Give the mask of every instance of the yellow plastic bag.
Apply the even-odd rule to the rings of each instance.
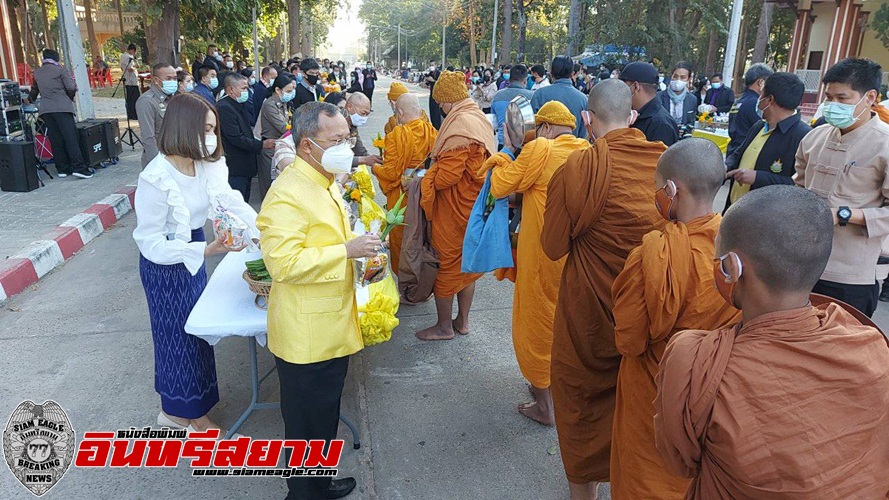
[[[382,343],[390,340],[393,331],[400,323],[396,316],[400,302],[398,290],[394,280],[390,274],[383,281],[369,285],[369,301],[357,309],[360,314],[359,321],[360,330],[366,347]]]

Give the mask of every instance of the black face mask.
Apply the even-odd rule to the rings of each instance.
[[[316,85],[319,79],[319,75],[306,75],[306,81],[311,85]]]
[[[483,78],[483,81],[486,83],[490,82],[491,77],[487,75],[486,74]]]

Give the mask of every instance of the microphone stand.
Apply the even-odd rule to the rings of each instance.
[[[144,146],[137,134],[132,129],[130,121],[129,113],[127,113],[127,126],[121,137],[122,144],[125,144],[130,146],[132,150],[135,150],[135,144],[138,143]],[[134,57],[131,57],[124,71],[124,73],[118,81],[115,89],[112,95],[112,99],[116,94],[116,93],[120,86],[121,82],[124,82],[126,71],[130,69],[130,67],[134,60]],[[125,102],[127,97],[125,96]]]

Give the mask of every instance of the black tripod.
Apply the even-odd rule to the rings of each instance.
[[[135,151],[135,144],[138,143],[144,146],[141,140],[131,127],[130,121],[129,110],[127,110],[127,126],[121,137],[121,143],[130,146]],[[121,85],[124,80],[123,74],[118,81],[116,87],[112,94],[112,98],[114,98]],[[132,58],[127,65],[128,70],[131,63],[132,65]],[[129,95],[125,95],[125,100],[129,99]]]

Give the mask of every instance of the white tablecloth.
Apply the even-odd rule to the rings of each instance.
[[[210,278],[207,286],[190,314],[185,326],[186,332],[204,339],[211,345],[218,343],[222,338],[231,336],[254,337],[261,346],[265,346],[267,341],[267,311],[259,309],[255,304],[256,295],[252,292],[242,276],[245,269],[245,262],[261,258],[261,252],[242,252],[229,252],[216,268]],[[367,287],[356,289],[356,298],[359,305],[365,304],[369,299],[369,291]],[[356,234],[363,234],[363,226],[359,220],[355,229]]]

